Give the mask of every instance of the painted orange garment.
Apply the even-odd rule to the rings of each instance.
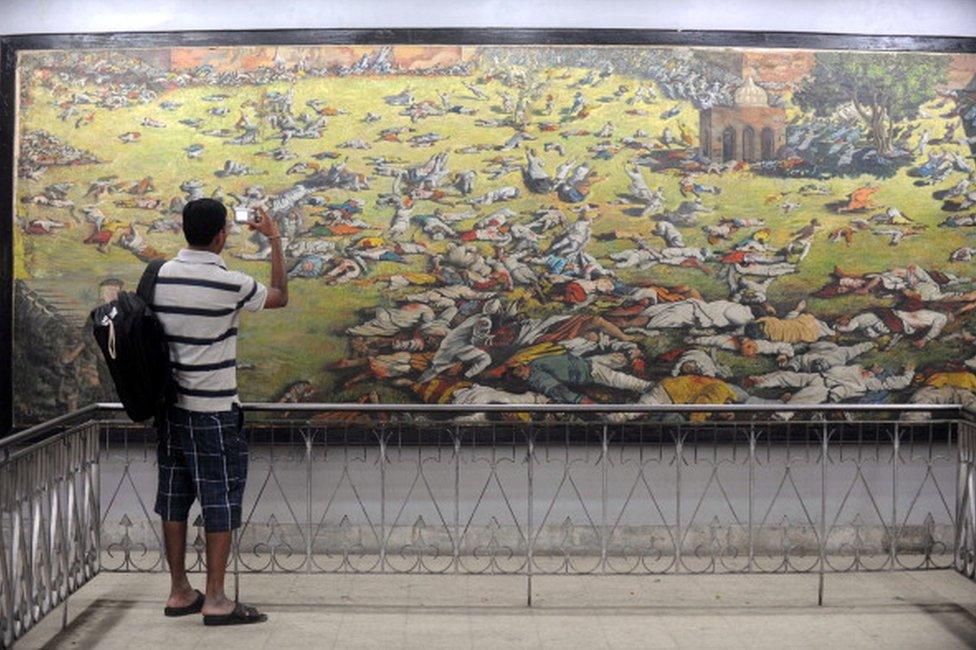
[[[139,259],[144,262],[148,262],[156,260],[162,260],[169,259],[169,255],[147,245],[141,252],[136,254]]]
[[[776,342],[796,343],[801,342],[811,343],[820,339],[820,324],[814,315],[804,313],[795,318],[787,319],[782,319],[775,317],[763,317],[756,319],[756,322],[761,323],[767,339]]]
[[[537,339],[537,343],[556,343],[578,337],[583,333],[585,329],[593,324],[595,317],[589,314],[576,314],[554,325]]]
[[[468,381],[450,378],[442,378],[436,377],[426,382],[418,383],[413,384],[414,390],[424,403],[445,404],[451,403],[454,393],[462,389],[472,387],[473,383]]]
[[[657,294],[658,302],[677,302],[693,298],[700,299],[701,295],[696,289],[688,287],[674,287],[673,290],[662,286],[655,286],[654,289]]]
[[[573,303],[582,303],[586,301],[588,297],[586,290],[580,283],[573,281],[565,285],[562,298],[564,302]]]
[[[421,373],[427,369],[434,358],[435,352],[422,352],[420,353],[415,353],[410,355],[410,367],[416,372]]]
[[[335,224],[326,226],[333,236],[341,236],[357,234],[363,230],[362,228],[345,224]]]
[[[976,376],[972,372],[964,371],[958,372],[940,372],[932,374],[925,382],[926,385],[938,388],[946,387],[947,386],[967,390],[972,390],[976,391]]]
[[[660,385],[668,395],[674,404],[724,404],[736,401],[736,395],[725,381],[711,377],[696,375],[681,375],[677,377],[666,377],[660,381]],[[696,422],[704,421],[708,417],[709,413],[691,413],[689,420]]]
[[[870,208],[873,204],[871,199],[871,195],[877,192],[877,188],[869,187],[860,187],[849,194],[849,204],[845,206],[847,210],[857,210]]]

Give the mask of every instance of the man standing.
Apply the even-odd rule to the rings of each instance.
[[[279,229],[265,212],[250,228],[267,237],[271,247],[271,287],[267,287],[243,273],[228,271],[220,255],[229,234],[225,205],[211,198],[189,201],[183,211],[183,230],[188,246],[161,267],[151,305],[162,323],[169,344],[175,398],[160,428],[157,453],[159,479],[155,510],[162,518],[167,560],[171,576],[171,590],[164,612],[168,617],[202,613],[206,625],[230,625],[263,622],[267,615],[225,597],[224,580],[233,531],[241,526],[241,506],[248,465],[247,443],[241,434],[243,420],[236,384],[236,349],[240,312],[284,307],[289,299]],[[206,596],[191,588],[184,570],[188,511],[196,498],[200,501],[206,537]]]

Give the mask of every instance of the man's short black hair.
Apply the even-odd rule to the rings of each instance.
[[[225,228],[227,213],[225,206],[219,201],[208,198],[203,198],[189,201],[182,210],[182,226],[184,235],[189,245],[200,247],[209,246],[218,233]]]

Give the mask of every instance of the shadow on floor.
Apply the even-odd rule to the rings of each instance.
[[[100,639],[110,635],[112,631],[125,617],[128,611],[132,609],[135,603],[131,601],[104,599],[96,599],[90,603],[70,620],[66,626],[45,642],[41,650],[55,650],[63,648],[67,639],[71,639],[77,647],[90,648],[95,646]],[[62,611],[58,610],[49,615],[60,618]],[[69,598],[68,607],[72,606],[73,602]]]

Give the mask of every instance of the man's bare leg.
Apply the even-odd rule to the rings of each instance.
[[[197,598],[196,591],[190,586],[185,569],[185,559],[187,528],[187,521],[163,521],[164,545],[171,578],[171,590],[165,606],[170,607],[185,607],[191,605]]]
[[[368,380],[374,378],[374,376],[371,370],[366,370],[368,371],[361,372],[354,375],[342,383],[343,389],[347,389],[351,388],[357,384]]]
[[[330,366],[336,369],[344,369],[361,367],[369,364],[369,357],[352,357],[350,358],[339,359]]]
[[[205,601],[201,612],[205,615],[211,615],[230,614],[234,609],[236,603],[226,597],[224,590],[224,584],[226,568],[231,548],[232,532],[228,531],[206,533],[206,552],[207,568]]]
[[[638,337],[626,334],[620,327],[600,316],[594,316],[591,321],[590,326],[582,328],[584,332],[594,330],[601,331],[619,340],[631,342],[638,340]]]
[[[641,328],[646,327],[650,319],[646,316],[636,316],[631,318],[615,318],[612,322],[620,328],[624,329],[632,327],[636,327]]]

